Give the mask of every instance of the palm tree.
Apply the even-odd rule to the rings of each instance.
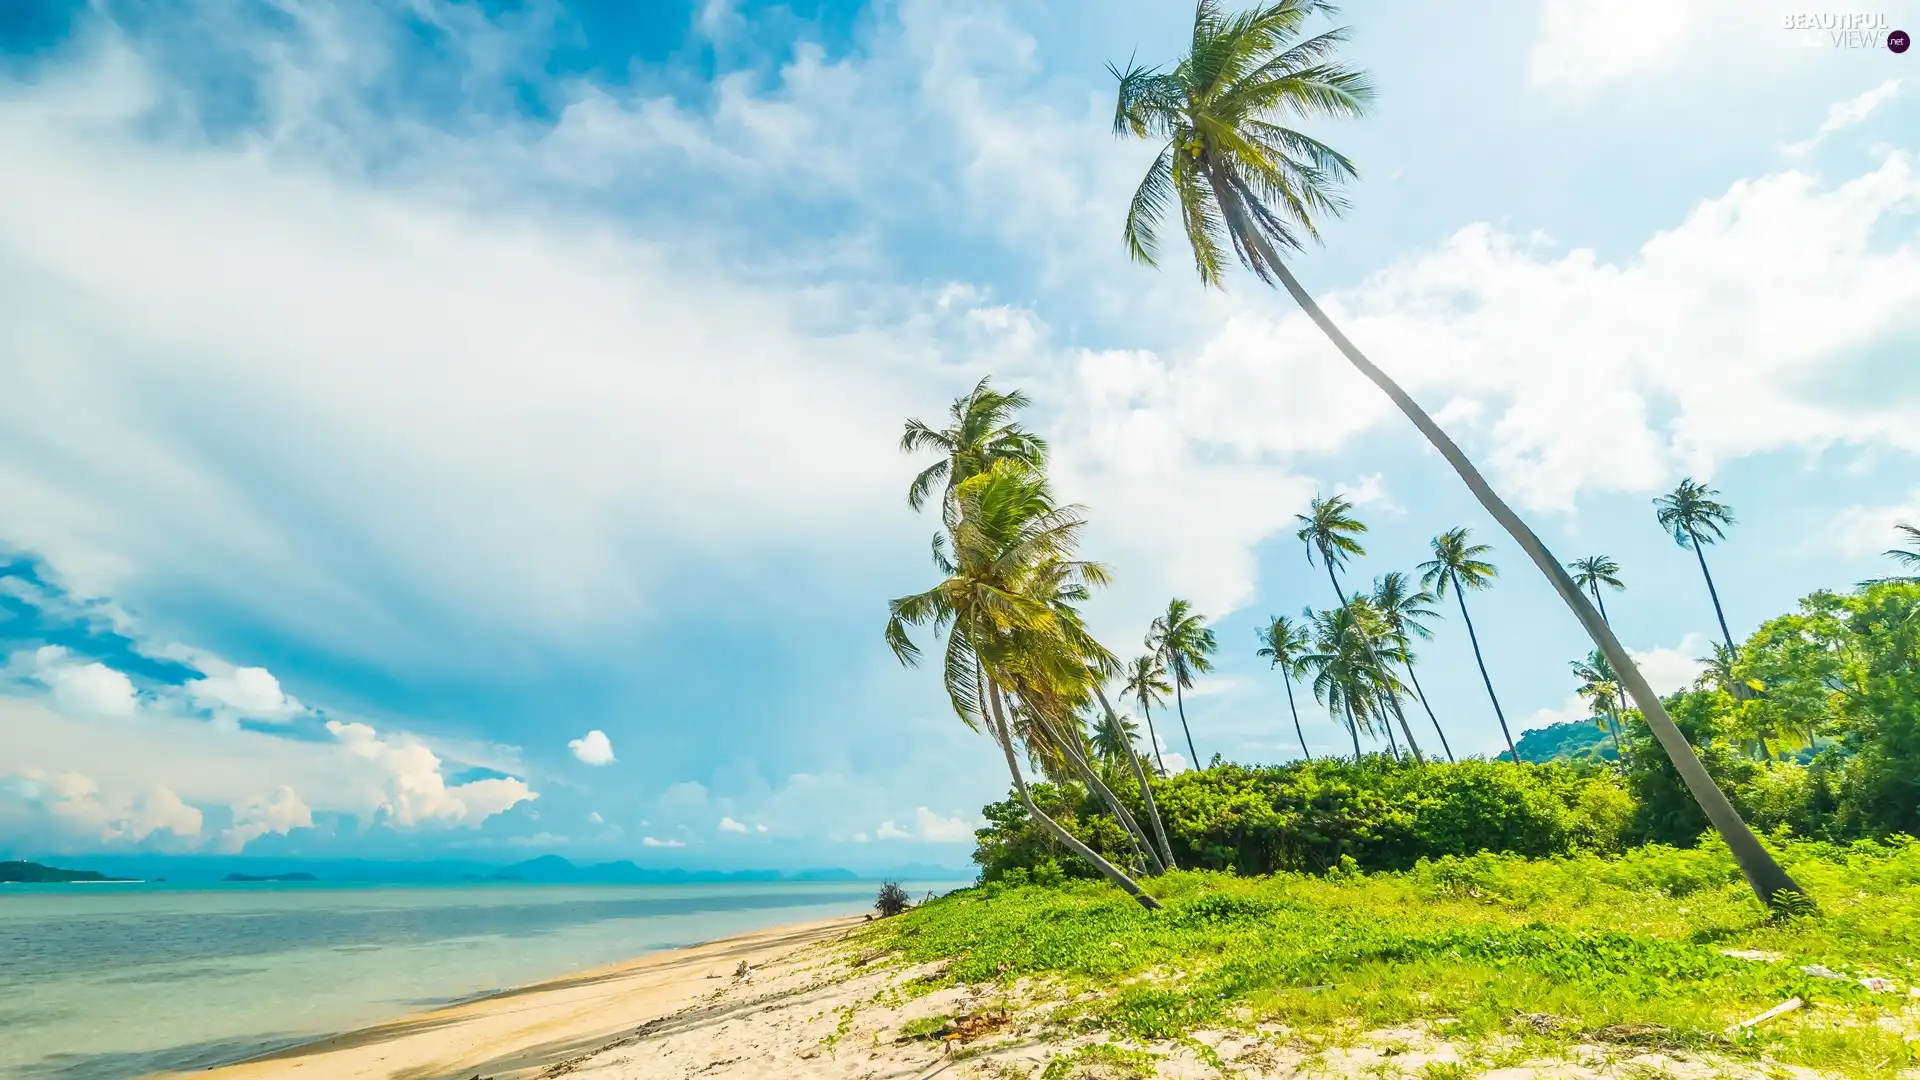
[[[1352,504],[1344,495],[1336,494],[1327,500],[1316,497],[1311,500],[1308,514],[1295,516],[1302,524],[1296,535],[1306,546],[1309,565],[1313,565],[1316,552],[1326,569],[1341,609],[1349,608],[1349,600],[1339,582],[1336,570],[1350,557],[1364,556],[1365,550],[1357,538],[1368,529],[1354,514]],[[1389,695],[1388,700],[1409,742],[1415,760],[1423,760],[1402,712],[1397,695]],[[1377,668],[1382,666],[1369,635],[1361,632],[1358,636],[1368,662]],[[1361,621],[1355,620],[1355,628],[1360,629]],[[1391,744],[1391,727],[1387,736]]]
[[[1617,576],[1620,570],[1619,565],[1606,555],[1595,555],[1573,561],[1567,564],[1568,569],[1573,571],[1572,580],[1577,587],[1587,590],[1592,597],[1604,622],[1609,622],[1600,590],[1602,584],[1617,592],[1625,589],[1624,583]]]
[[[1704,546],[1724,537],[1723,526],[1734,524],[1732,508],[1717,501],[1718,491],[1706,487],[1688,477],[1682,479],[1674,491],[1654,500],[1659,524],[1670,532],[1680,547],[1692,549],[1698,558],[1727,648],[1736,649],[1704,556]]]
[[[1267,625],[1256,630],[1260,644],[1256,655],[1270,660],[1270,666],[1282,673],[1291,715],[1306,761],[1312,761],[1298,714],[1292,687],[1294,679],[1304,672],[1300,658],[1307,652],[1310,642],[1306,627],[1297,625],[1284,616],[1273,616]]]
[[[1620,740],[1618,714],[1620,694],[1617,678],[1601,652],[1595,650],[1583,661],[1571,661],[1570,665],[1576,677],[1582,680],[1577,693],[1590,704],[1601,727],[1611,735],[1617,758],[1625,762]]]
[[[1345,209],[1339,188],[1358,174],[1352,162],[1323,143],[1287,125],[1290,116],[1358,117],[1365,112],[1373,93],[1364,75],[1331,59],[1348,32],[1340,28],[1302,40],[1300,31],[1311,16],[1331,9],[1323,0],[1278,0],[1230,17],[1218,0],[1198,0],[1188,54],[1169,70],[1137,65],[1111,69],[1119,81],[1114,127],[1116,135],[1166,140],[1129,204],[1123,236],[1131,257],[1151,265],[1157,257],[1157,226],[1176,206],[1202,283],[1221,287],[1227,267],[1222,232],[1239,260],[1263,282],[1279,284],[1352,365],[1384,392],[1445,459],[1479,501],[1549,581],[1617,671],[1663,748],[1763,902],[1771,905],[1782,892],[1804,897],[1804,892],[1763,847],[1705,769],[1624,648],[1541,540],[1489,485],[1472,462],[1419,404],[1353,344],[1296,279],[1280,253],[1302,250],[1302,238],[1320,239],[1316,219]]]
[[[1043,470],[1047,448],[1045,441],[1009,419],[1015,412],[1030,405],[1030,400],[1020,389],[1004,393],[990,389],[990,378],[982,378],[971,392],[951,403],[948,427],[937,431],[918,419],[908,419],[900,444],[902,452],[913,453],[928,449],[939,451],[943,457],[919,472],[908,490],[908,506],[919,511],[936,487],[945,482],[941,498],[943,519],[951,526],[955,506],[953,497],[958,485],[972,476],[985,472],[998,460],[1021,462],[1037,472]]]
[[[1044,715],[1053,693],[1047,678],[1085,667],[1059,618],[1056,602],[1064,586],[1104,585],[1108,575],[1102,566],[1072,558],[1086,521],[1079,507],[1056,505],[1044,477],[1017,460],[1002,460],[954,486],[951,555],[936,538],[934,560],[944,578],[930,590],[891,601],[885,637],[902,664],[916,666],[921,654],[908,629],[928,625],[946,636],[942,678],[951,704],[963,722],[977,731],[983,725],[1002,751],[1020,801],[1034,821],[1067,848],[1151,910],[1161,906],[1124,873],[1042,812],[1032,799],[1016,755],[1016,730],[1010,716],[1009,697],[1025,691],[1033,698],[1013,697],[1029,714]],[[1026,747],[1040,757],[1060,749],[1041,742],[1042,733],[1028,728]]]
[[[1405,574],[1393,571],[1375,580],[1373,593],[1368,601],[1386,625],[1417,696],[1434,727],[1449,761],[1454,762],[1448,741],[1431,708],[1417,679],[1414,657],[1410,650],[1410,637],[1432,638],[1424,620],[1440,617],[1438,613],[1426,607],[1436,599],[1430,592],[1410,588]]]
[[[1193,769],[1202,768],[1184,714],[1183,689],[1193,687],[1192,675],[1210,671],[1212,666],[1209,656],[1217,647],[1213,631],[1205,626],[1205,618],[1193,611],[1188,600],[1171,599],[1166,612],[1154,619],[1144,644],[1157,655],[1172,678],[1178,713],[1187,742]]]
[[[1464,597],[1467,589],[1486,589],[1497,575],[1497,569],[1483,558],[1492,550],[1489,546],[1469,543],[1469,529],[1461,527],[1442,534],[1431,541],[1434,558],[1419,565],[1423,586],[1437,598],[1443,598],[1450,585],[1454,591],[1484,683],[1514,762],[1519,761],[1509,728],[1491,682]]]
[[[1884,555],[1909,568],[1920,569],[1920,527],[1904,524],[1896,524],[1895,528],[1906,536],[1905,544],[1914,549],[1910,551],[1897,548],[1887,550]]]
[[[1300,661],[1303,671],[1312,673],[1311,687],[1316,698],[1336,717],[1344,712],[1356,763],[1363,757],[1358,736],[1362,728],[1373,734],[1379,726],[1375,711],[1375,688],[1370,677],[1379,670],[1364,653],[1352,608],[1344,606],[1331,610],[1302,612],[1313,624],[1313,651],[1303,654]]]
[[[1136,658],[1126,670],[1126,680],[1122,693],[1122,700],[1131,697],[1139,706],[1148,726],[1148,732],[1159,773],[1165,775],[1166,771],[1160,752],[1157,736],[1151,718],[1151,708],[1163,703],[1165,695],[1174,690],[1165,680],[1165,670],[1158,656],[1150,653]]]

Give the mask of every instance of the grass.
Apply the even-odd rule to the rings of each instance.
[[[1034,986],[1056,1023],[1141,1044],[1182,1039],[1197,1030],[1276,1025],[1311,1045],[1333,1045],[1388,1026],[1421,1025],[1501,1059],[1552,1056],[1578,1043],[1618,1046],[1626,1057],[1650,1048],[1813,1067],[1844,1075],[1886,1076],[1915,1064],[1916,1008],[1907,990],[1920,976],[1920,842],[1837,846],[1780,841],[1776,852],[1820,904],[1818,914],[1771,919],[1747,890],[1724,849],[1642,848],[1615,859],[1590,856],[1534,861],[1486,854],[1424,863],[1409,872],[1246,879],[1204,872],[1174,873],[1150,882],[1166,909],[1151,914],[1106,885],[981,886],[949,895],[866,930],[857,947],[887,950],[899,964],[946,963],[920,990],[959,983]],[[1733,1024],[1797,995],[1810,1006],[1751,1031],[1727,1034]],[[1859,984],[1866,975],[1892,979],[1897,992],[1875,994]],[[1728,949],[1768,954],[1758,960],[1725,955]],[[1830,979],[1803,970],[1815,965],[1844,976]]]

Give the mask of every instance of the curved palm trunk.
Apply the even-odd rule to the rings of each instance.
[[[1162,907],[1157,900],[1143,891],[1137,883],[1066,830],[1034,804],[1013,748],[1013,735],[1006,722],[998,686],[990,683],[988,689],[988,697],[994,714],[991,720],[995,738],[1002,749],[1019,798],[1029,814],[1060,842],[1149,910],[1157,910]]]
[[[1737,652],[1732,639],[1717,592],[1706,563],[1702,546],[1692,528],[1688,527],[1687,531],[1708,588],[1715,611],[1716,617],[1729,651],[1730,659]]]
[[[1485,665],[1474,627],[1471,621],[1457,574],[1448,571],[1453,581],[1456,598],[1469,634],[1476,661],[1509,749],[1511,759],[1518,764],[1517,750]]]
[[[1602,622],[1610,626],[1610,621],[1607,615],[1598,582],[1596,581],[1591,588],[1592,595],[1599,612]]]
[[[1174,679],[1174,684],[1178,714],[1185,737],[1189,747],[1190,761],[1190,767],[1197,771],[1202,767],[1191,738],[1191,734],[1185,717],[1182,690],[1183,677],[1176,671]]]
[[[1493,490],[1465,454],[1398,384],[1370,361],[1324,313],[1258,231],[1247,227],[1244,209],[1216,184],[1215,193],[1241,230],[1255,244],[1292,298],[1355,367],[1383,391],[1444,457],[1480,503],[1525,552],[1547,578],[1611,664],[1690,791],[1735,858],[1749,884],[1763,903],[1773,907],[1783,893],[1805,898],[1805,892],[1764,848],[1704,767],[1626,650],[1537,536]]]
[[[1158,744],[1157,734],[1152,720],[1150,707],[1143,698],[1140,703],[1149,729],[1150,740],[1159,774],[1163,776],[1167,774]]]
[[[1062,744],[1070,762],[1080,774],[1084,783],[1105,805],[1126,832],[1135,855],[1137,865],[1143,873],[1156,874],[1165,873],[1165,867],[1146,833],[1089,761],[1072,745],[1063,739]]]
[[[1348,718],[1348,726],[1354,752],[1354,759],[1357,764],[1363,756],[1358,738],[1358,729],[1357,716],[1353,707],[1351,700],[1343,695],[1343,702]]]
[[[1158,853],[1164,871],[1177,868],[1160,814],[1139,756],[1129,746],[1127,755],[1143,798],[1143,803],[1159,849]],[[1112,707],[1105,696],[1103,688],[1096,686],[1095,690],[1100,703],[1114,725],[1119,726]]]
[[[1313,759],[1305,741],[1303,729],[1298,715],[1293,692],[1291,687],[1292,677],[1290,674],[1285,676],[1285,686],[1291,714],[1305,759],[1310,763]]]
[[[1419,683],[1411,660],[1407,660],[1404,664],[1418,698],[1435,729],[1449,763],[1454,763],[1456,760],[1450,749],[1450,745],[1429,704]]]

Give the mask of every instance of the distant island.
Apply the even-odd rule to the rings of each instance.
[[[0,861],[0,883],[55,883],[104,882],[121,879],[111,879],[95,871],[63,869],[25,861]]]
[[[267,875],[253,875],[235,872],[226,875],[223,880],[232,883],[293,882],[313,882],[318,880],[316,876],[310,873],[298,872]]]

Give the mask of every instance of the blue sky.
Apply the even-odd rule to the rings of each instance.
[[[1243,276],[1207,295],[1176,252],[1159,271],[1127,264],[1117,240],[1121,207],[1153,150],[1111,138],[1109,60],[1170,58],[1191,11],[1150,3],[484,4],[183,0],[156,5],[33,2],[0,18],[0,493],[7,676],[0,702],[0,851],[33,856],[117,850],[514,859],[541,852],[707,866],[963,864],[980,805],[1005,789],[996,754],[952,719],[929,673],[901,671],[880,642],[885,599],[925,587],[927,521],[902,503],[915,468],[893,446],[906,416],[933,417],[984,373],[1034,394],[1062,493],[1089,506],[1088,549],[1118,575],[1089,615],[1123,654],[1170,595],[1214,616],[1223,652],[1187,709],[1201,753],[1260,761],[1293,756],[1281,687],[1251,653],[1259,622],[1331,598],[1292,537],[1292,518],[1315,492],[1350,491],[1373,526],[1358,577],[1411,568],[1434,533],[1462,524],[1496,547],[1499,587],[1471,598],[1493,678],[1516,729],[1577,715],[1566,661],[1585,652],[1578,629],[1436,460],[1294,310]],[[1386,2],[1346,13],[1381,98],[1370,120],[1314,129],[1361,163],[1353,210],[1297,268],[1358,342],[1439,414],[1560,555],[1612,554],[1631,587],[1608,607],[1658,684],[1685,682],[1714,625],[1694,563],[1654,526],[1649,499],[1690,473],[1719,487],[1741,522],[1709,556],[1737,633],[1803,595],[1879,573],[1895,520],[1920,521],[1920,262],[1915,59],[1782,28],[1788,4],[1536,2],[1453,10]],[[1500,739],[1456,619],[1427,648],[1421,676],[1457,750],[1491,753]],[[1337,752],[1345,738],[1316,706],[1304,711],[1315,751]],[[1912,3],[1885,7],[1891,25],[1920,24]]]

